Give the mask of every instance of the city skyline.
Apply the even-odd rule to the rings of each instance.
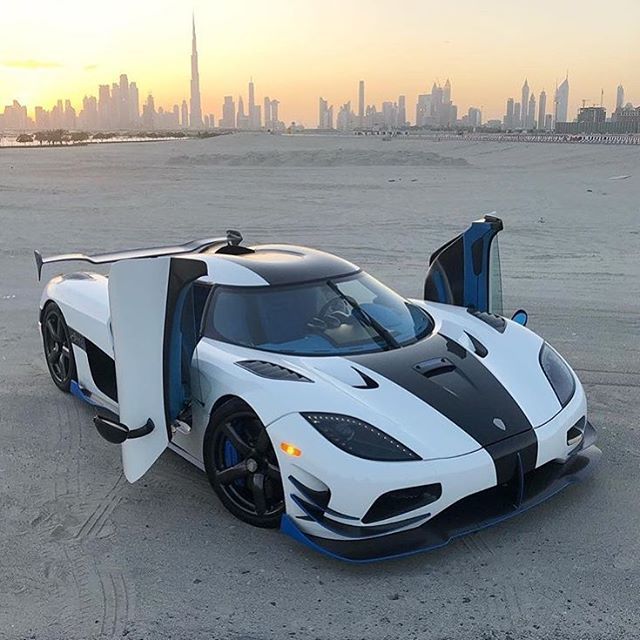
[[[635,45],[639,29],[632,17],[640,14],[640,5],[623,0],[619,9],[627,17],[618,26],[603,33],[598,17],[581,10],[578,30],[567,29],[575,5],[557,0],[550,18],[527,14],[526,26],[517,11],[501,0],[482,10],[468,0],[464,0],[457,10],[408,2],[412,19],[401,20],[401,28],[388,29],[388,21],[370,14],[358,0],[342,11],[335,20],[319,19],[309,2],[293,12],[285,10],[286,2],[275,0],[267,6],[250,0],[241,7],[194,2],[198,31],[198,58],[202,113],[213,113],[219,118],[224,97],[242,93],[250,76],[279,97],[282,104],[280,118],[288,124],[293,120],[312,127],[316,124],[318,95],[339,106],[349,99],[360,118],[358,80],[366,78],[369,104],[380,104],[403,94],[409,107],[428,90],[432,80],[450,78],[456,84],[457,102],[462,114],[471,106],[481,108],[487,119],[503,117],[506,91],[527,76],[530,86],[545,87],[549,96],[570,68],[572,89],[568,115],[574,116],[583,100],[598,105],[602,87],[609,111],[615,106],[617,84],[624,84],[628,101],[638,102],[640,56]],[[153,94],[157,104],[172,105],[190,97],[189,78],[184,66],[185,34],[188,18],[183,4],[175,2],[128,3],[115,0],[108,10],[97,11],[83,3],[69,0],[63,13],[43,2],[36,12],[13,4],[4,11],[3,47],[0,59],[0,104],[9,104],[14,98],[33,109],[36,105],[51,106],[60,96],[77,105],[107,78],[126,73],[138,81],[141,95]],[[524,30],[539,39],[544,33],[544,46],[522,48],[519,43]],[[586,43],[597,38],[602,55],[595,55]],[[329,14],[339,3],[327,0]],[[586,45],[575,47],[577,39]]]

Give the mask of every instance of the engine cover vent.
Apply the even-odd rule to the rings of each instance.
[[[245,360],[235,362],[236,365],[241,367],[260,377],[275,380],[285,381],[306,382],[311,383],[313,381],[305,376],[283,366],[271,362],[258,360]]]

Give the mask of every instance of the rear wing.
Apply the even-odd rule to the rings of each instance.
[[[128,259],[157,257],[190,253],[199,253],[216,244],[226,243],[231,246],[238,246],[242,240],[240,232],[229,229],[224,237],[195,240],[179,245],[134,249],[117,252],[88,255],[80,253],[72,253],[56,255],[44,258],[38,250],[34,251],[38,280],[40,280],[43,266],[51,263],[73,261],[82,261],[94,264],[106,264]]]

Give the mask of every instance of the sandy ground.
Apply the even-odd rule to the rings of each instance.
[[[620,639],[640,636],[640,393],[640,153],[634,148],[359,139],[246,135],[179,143],[0,152],[0,637],[77,640],[127,637],[135,640],[217,638],[263,640],[275,638],[368,639]],[[36,325],[39,286],[30,252],[99,251],[208,236],[230,227],[241,229],[249,241],[297,241],[343,254],[407,295],[420,295],[427,255],[478,215],[495,210],[506,222],[501,244],[507,308],[527,307],[532,326],[565,354],[584,380],[604,456],[596,477],[524,515],[431,553],[371,566],[348,566],[312,553],[279,533],[246,527],[224,511],[200,472],[169,451],[135,486],[122,479],[118,448],[102,441],[91,425],[92,409],[57,391],[48,378]]]

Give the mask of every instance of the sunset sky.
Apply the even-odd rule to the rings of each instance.
[[[619,0],[610,6],[598,0],[539,0],[532,2],[458,0],[451,4],[440,0],[407,0],[397,4],[375,0],[245,0],[241,1],[113,0],[98,3],[87,0],[3,2],[0,42],[0,109],[14,98],[27,105],[31,115],[35,104],[50,107],[57,98],[70,98],[78,109],[84,94],[97,95],[97,85],[114,82],[122,72],[138,83],[143,98],[151,90],[158,105],[169,107],[188,97],[189,85],[192,5],[197,21],[203,111],[220,116],[223,95],[246,95],[246,82],[253,76],[259,101],[266,95],[281,100],[281,118],[288,123],[293,120],[312,126],[316,125],[318,96],[322,95],[337,107],[348,100],[357,103],[357,80],[367,81],[367,104],[406,95],[409,118],[413,120],[416,95],[429,91],[433,80],[450,78],[460,115],[471,106],[483,107],[484,118],[502,117],[507,96],[518,97],[525,76],[536,95],[544,87],[549,95],[569,69],[571,117],[583,99],[599,105],[601,88],[605,90],[605,105],[610,109],[618,82],[624,84],[627,101],[640,102],[640,0]]]

